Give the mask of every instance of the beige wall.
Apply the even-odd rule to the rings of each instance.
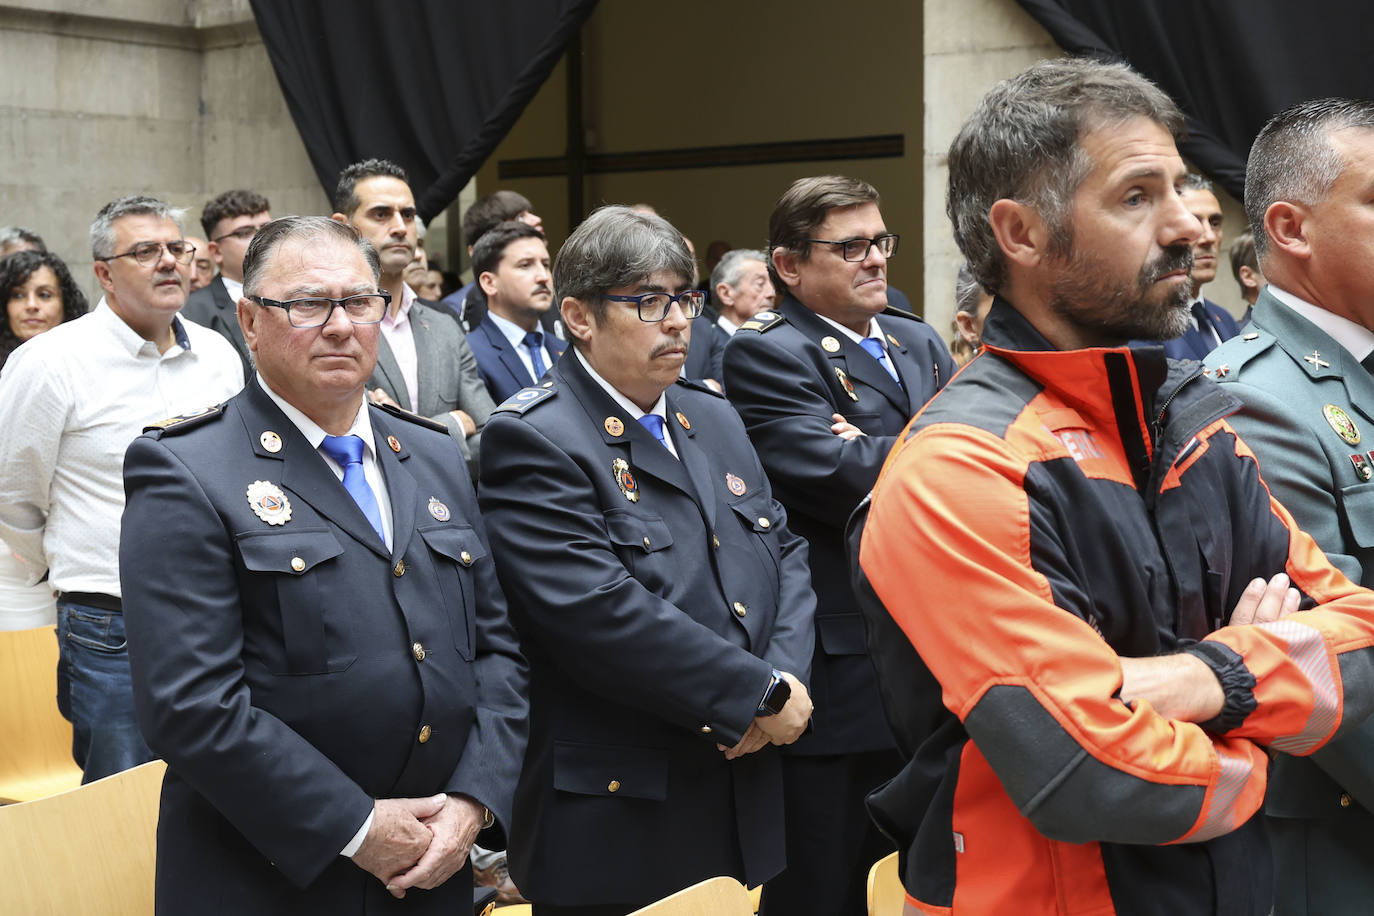
[[[199,235],[199,211],[208,198],[229,187],[246,186],[269,195],[275,213],[324,212],[326,204],[271,69],[246,0],[23,0],[0,6],[0,224],[19,224],[37,231],[68,264],[87,293],[99,294],[90,269],[88,226],[101,204],[128,193],[149,193],[188,209],[187,232]]]

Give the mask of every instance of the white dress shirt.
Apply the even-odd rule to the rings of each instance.
[[[1374,351],[1374,331],[1304,300],[1270,283],[1267,288],[1277,300],[1316,326],[1337,342],[1358,361],[1362,361]]]
[[[509,342],[517,354],[532,378],[537,382],[543,374],[535,372],[530,353],[524,339],[527,332],[511,321],[489,310],[485,320],[490,320]],[[553,364],[546,346],[540,346],[540,353],[546,371]],[[536,326],[536,330],[544,334],[542,327]]]
[[[243,286],[242,282],[228,278],[221,274],[220,278],[231,301],[236,307],[239,299],[243,297]]]
[[[1216,329],[1209,314],[1206,321],[1201,323],[1198,331],[1207,336],[1213,347],[1219,346],[1223,342]],[[1200,291],[1191,301],[1189,308],[1196,304],[1201,304],[1205,307],[1205,298]],[[1190,321],[1195,325],[1199,324],[1195,316],[1190,313]]]
[[[639,423],[639,418],[650,412],[664,419],[664,439],[666,447],[675,458],[679,457],[669,430],[666,413],[666,395],[661,393],[651,411],[643,411],[596,372],[581,353],[574,347],[574,351],[578,359],[590,375],[615,402],[628,413],[634,422]]]
[[[220,334],[176,317],[172,323],[176,341],[165,353],[133,331],[102,299],[91,313],[60,325],[24,343],[9,357],[0,378],[0,536],[26,565],[29,584],[36,583],[47,569],[51,586],[59,590],[121,595],[118,576],[118,545],[124,498],[122,469],[125,451],[145,426],[170,417],[196,412],[224,401],[243,387],[243,368],[236,351]]]
[[[381,331],[398,365],[407,389],[409,403],[400,405],[413,412],[418,413],[418,358],[411,325],[409,319],[409,312],[418,298],[409,285],[402,283],[402,301],[394,316],[389,308],[380,325]]]

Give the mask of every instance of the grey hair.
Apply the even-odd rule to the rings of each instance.
[[[1213,182],[1200,173],[1189,171],[1185,175],[1181,183],[1181,190],[1188,190],[1214,192]]]
[[[1261,129],[1250,150],[1247,165],[1244,200],[1247,217],[1254,239],[1257,257],[1262,260],[1268,252],[1270,242],[1264,224],[1265,213],[1274,202],[1281,200],[1310,206],[1324,200],[1347,164],[1343,156],[1329,141],[1332,131],[1350,128],[1374,129],[1374,101],[1339,98],[1327,98],[1299,103],[1277,114]]]
[[[757,261],[766,267],[769,260],[765,251],[757,249],[733,249],[723,255],[710,275],[709,283],[712,293],[722,283],[733,289],[739,284],[744,266],[749,261]]]
[[[379,258],[376,249],[350,225],[327,217],[315,216],[291,216],[273,220],[261,228],[254,236],[246,251],[243,264],[243,292],[246,297],[259,295],[275,251],[287,241],[318,242],[335,241],[342,244],[356,246],[363,254],[376,284],[380,279]]]
[[[633,285],[661,272],[668,272],[689,283],[693,275],[693,259],[680,232],[660,216],[638,212],[629,207],[616,205],[598,208],[569,236],[554,260],[553,274],[556,302],[571,297],[583,302],[598,321],[606,313],[605,294],[615,288]]]
[[[956,311],[966,313],[971,315],[976,314],[979,302],[985,293],[983,288],[974,277],[967,262],[960,266],[956,279],[955,294]]]
[[[171,219],[184,234],[184,220],[185,208],[175,208],[158,199],[143,195],[129,195],[107,203],[97,214],[90,228],[90,239],[93,259],[98,260],[113,256],[115,241],[114,223],[119,219],[128,216],[148,215],[158,219]]]
[[[0,249],[17,244],[27,244],[35,246],[38,251],[47,251],[44,241],[36,232],[19,226],[5,226],[0,228]]]
[[[989,210],[999,199],[1011,199],[1034,208],[1049,226],[1051,254],[1066,255],[1072,240],[1071,204],[1073,196],[1094,165],[1079,145],[1086,133],[1142,116],[1162,126],[1178,141],[1185,134],[1182,113],[1163,91],[1126,65],[1075,58],[1062,58],[1041,62],[991,88],[950,145],[946,211],[953,225],[955,239],[975,278],[989,291],[998,292],[1006,280],[1006,262],[989,223]]]

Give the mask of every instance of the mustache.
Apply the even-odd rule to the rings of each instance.
[[[1142,282],[1147,285],[1156,281],[1165,275],[1179,270],[1191,272],[1194,262],[1192,248],[1189,244],[1179,243],[1165,249],[1157,259],[1142,268]]]
[[[650,357],[652,359],[671,349],[681,348],[685,353],[689,349],[689,345],[687,341],[680,337],[675,337],[667,340],[655,346],[651,352]]]

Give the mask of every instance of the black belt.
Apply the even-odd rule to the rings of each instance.
[[[120,598],[100,593],[68,592],[60,592],[60,599],[76,604],[87,606],[118,613],[122,613],[122,603]]]

